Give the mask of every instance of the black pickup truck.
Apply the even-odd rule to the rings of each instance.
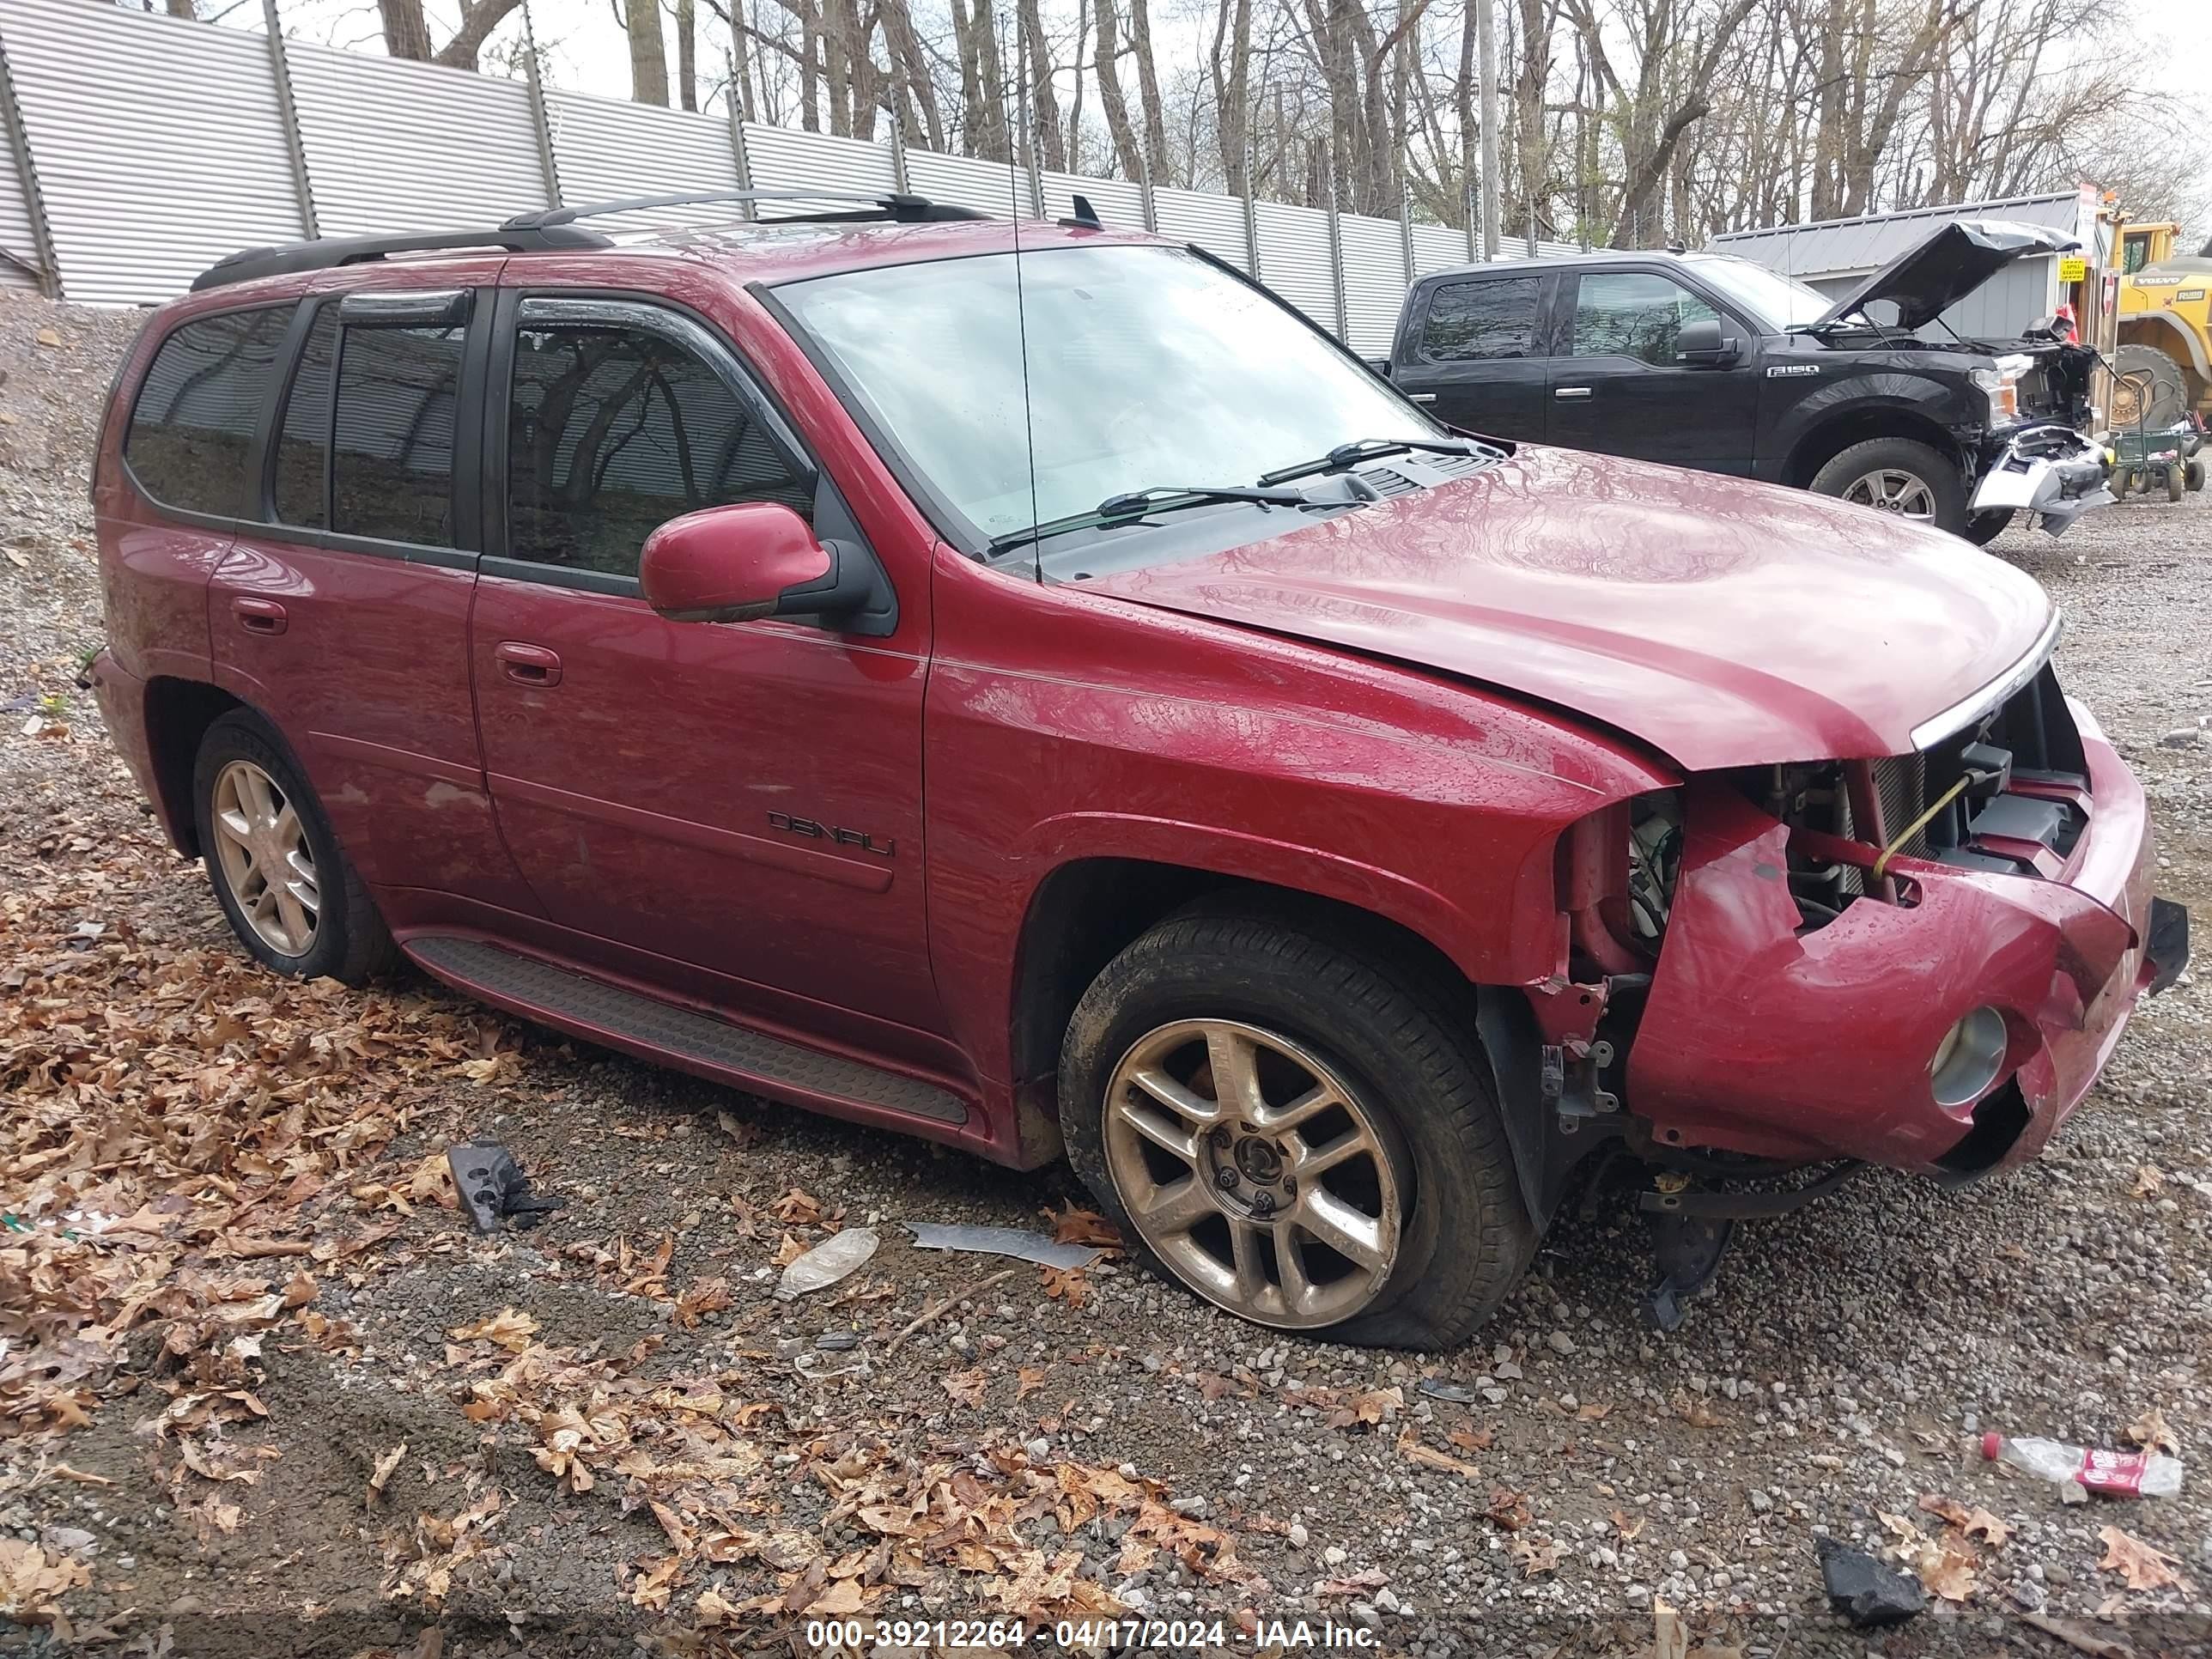
[[[2041,228],[1990,221],[1951,222],[1838,301],[1742,258],[1708,252],[1615,252],[1466,267],[1424,276],[1408,292],[1385,374],[1446,422],[1472,433],[1588,449],[1803,487],[1926,521],[1985,544],[2021,510],[2037,514],[2054,535],[2085,508],[2110,502],[2103,453],[2084,437],[2094,354],[2045,329],[2008,341],[1923,337],[1918,331],[2016,258],[2075,246]]]

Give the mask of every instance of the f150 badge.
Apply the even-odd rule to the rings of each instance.
[[[1821,371],[1818,365],[1811,364],[1769,366],[1765,371],[1766,378],[1784,378],[1817,376]]]
[[[766,814],[770,828],[781,832],[823,840],[840,847],[848,847],[886,858],[896,856],[896,841],[889,840],[879,845],[866,833],[840,827],[828,826],[814,820],[772,811]]]

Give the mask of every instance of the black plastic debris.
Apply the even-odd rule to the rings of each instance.
[[[1926,1605],[1926,1592],[1917,1577],[1887,1567],[1868,1554],[1830,1538],[1819,1544],[1823,1577],[1832,1606],[1856,1626],[1868,1628],[1900,1623],[1923,1612]]]
[[[505,1218],[519,1228],[533,1227],[544,1216],[562,1206],[562,1198],[536,1195],[531,1192],[527,1177],[506,1148],[495,1142],[470,1142],[450,1147],[447,1157],[460,1200],[477,1231],[492,1233]]]

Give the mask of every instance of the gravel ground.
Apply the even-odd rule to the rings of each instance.
[[[1877,1175],[1790,1218],[1753,1224],[1684,1328],[1662,1338],[1640,1325],[1641,1233],[1617,1196],[1560,1219],[1521,1292],[1464,1351],[1408,1356],[1272,1337],[1112,1259],[1068,1281],[1019,1263],[915,1250],[902,1220],[1038,1226],[1083,1201],[1064,1170],[1024,1176],[754,1101],[475,1012],[418,979],[377,994],[315,993],[318,1020],[420,1034],[368,1045],[345,1096],[390,1131],[301,1210],[307,1238],[392,1228],[362,1255],[325,1261],[307,1306],[240,1352],[253,1406],[212,1440],[265,1461],[226,1482],[185,1468],[159,1413],[185,1385],[143,1317],[85,1426],[0,1441],[0,1533],[82,1569],[37,1623],[176,1654],[400,1651],[439,1625],[466,1651],[552,1651],[646,1633],[678,1647],[805,1650],[782,1608],[832,1607],[856,1534],[854,1469],[930,1470],[914,1514],[965,1505],[963,1540],[1019,1532],[1067,1571],[1057,1602],[1221,1620],[1232,1652],[1255,1621],[1334,1619],[1396,1652],[1555,1655],[1650,1652],[1656,1601],[1680,1611],[1693,1640],[1749,1654],[2062,1653],[2033,1615],[2139,1655],[2212,1652],[2212,1480],[2195,1473],[2180,1498],[2061,1506],[2055,1488],[1978,1457],[1982,1429],[2107,1445],[2155,1407],[2191,1456],[2212,1429],[2212,1126],[2204,975],[2141,1011],[2100,1087],[2035,1166],[1960,1192]],[[0,301],[0,987],[67,1002],[70,973],[154,951],[221,977],[233,957],[200,874],[162,849],[72,674],[101,626],[82,459],[129,316]],[[2012,531],[1993,550],[2046,583],[2069,616],[2059,665],[2147,783],[2160,828],[2162,890],[2212,914],[2212,508],[2130,501],[2057,540]],[[587,1492],[493,1395],[534,1388],[516,1348],[562,1362],[584,1414],[646,1409],[620,1376],[727,1395],[714,1420],[757,1432],[757,1470],[715,1491],[793,1544],[693,1548],[704,1510],[618,1465]],[[1826,1607],[1817,1540],[1897,1543],[1887,1516],[1950,1548],[1964,1592],[1890,1632],[1851,1632]],[[536,1231],[477,1240],[427,1162],[465,1133],[499,1137],[567,1207]],[[915,1571],[866,1574],[871,1620],[999,1611],[1018,1568],[943,1534]],[[884,1247],[844,1285],[790,1304],[771,1299],[777,1259],[842,1225],[872,1225]],[[2167,1553],[2185,1584],[2135,1590],[2100,1565],[2112,1525]],[[1990,1511],[2009,1540],[1966,1539],[1918,1504],[1929,1494]],[[0,1167],[0,1198],[27,1191],[29,1160]],[[0,1027],[0,1090],[26,1085]],[[477,1333],[510,1308],[536,1331]],[[103,1054],[94,1006],[79,1070]],[[40,1599],[0,1580],[0,1607]],[[892,1339],[943,1297],[950,1311]]]

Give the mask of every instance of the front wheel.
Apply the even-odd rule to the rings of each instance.
[[[1494,1310],[1524,1270],[1536,1244],[1480,1054],[1470,1051],[1473,1010],[1452,1008],[1450,988],[1392,966],[1357,943],[1259,915],[1195,911],[1162,922],[1111,963],[1082,998],[1063,1042],[1060,1105],[1072,1164],[1150,1266],[1222,1308],[1261,1325],[1358,1342],[1433,1349],[1462,1342]]]
[[[1814,475],[1810,487],[1815,491],[1957,534],[1966,534],[1969,517],[1966,491],[1958,467],[1937,449],[1913,440],[1885,437],[1855,444],[1832,459]]]

